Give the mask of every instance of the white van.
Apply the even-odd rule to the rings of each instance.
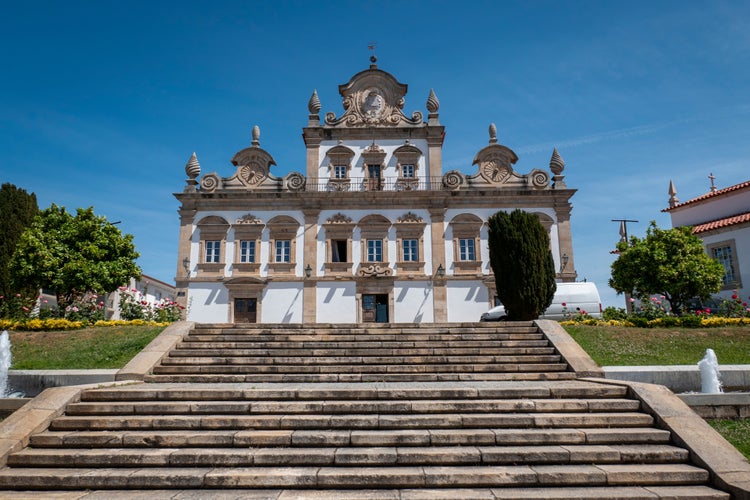
[[[564,282],[557,284],[557,289],[554,295],[552,303],[546,311],[541,315],[539,319],[565,320],[563,308],[570,315],[584,312],[594,318],[601,318],[602,308],[598,290],[593,282]],[[503,305],[499,305],[482,314],[480,321],[499,321],[505,317],[505,309]]]

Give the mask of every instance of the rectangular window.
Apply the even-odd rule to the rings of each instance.
[[[331,240],[331,262],[348,262],[347,257],[347,240]]]
[[[240,243],[240,263],[255,263],[255,241],[243,240]]]
[[[734,267],[734,262],[733,258],[732,247],[727,245],[728,246],[721,246],[712,248],[711,250],[713,258],[715,259],[724,266],[725,272],[723,279],[723,285],[726,287],[735,285],[736,279],[736,275]]]
[[[346,179],[347,177],[347,166],[345,165],[335,165],[334,168],[334,178],[337,179]]]
[[[275,262],[282,263],[287,263],[291,262],[290,256],[291,250],[291,240],[276,240],[275,245]]]
[[[220,248],[221,240],[205,240],[205,263],[220,263]]]
[[[403,262],[416,262],[419,260],[419,256],[418,239],[402,239],[403,257]]]
[[[367,240],[367,262],[383,262],[383,255],[382,251],[383,247],[383,240]]]
[[[475,250],[475,240],[472,238],[460,238],[459,241],[459,261],[476,261]]]
[[[402,172],[402,178],[410,178],[410,179],[415,177],[415,168],[414,164],[403,164],[402,166],[401,164]]]

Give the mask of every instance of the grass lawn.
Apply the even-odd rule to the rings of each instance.
[[[711,348],[715,351],[720,364],[750,364],[750,327],[674,328],[644,328],[581,326],[565,326],[567,331],[600,366],[688,365],[695,364],[702,359],[707,348]]]
[[[121,368],[162,331],[165,327],[137,326],[116,326],[114,327],[101,327],[78,330],[43,332],[9,332],[11,344],[12,360],[11,369],[112,369]]]
[[[728,441],[733,445],[746,457],[750,460],[750,419],[742,420],[708,420],[708,423],[715,429]]]

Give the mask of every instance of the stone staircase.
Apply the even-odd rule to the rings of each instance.
[[[693,463],[689,451],[675,443],[673,434],[657,426],[654,419],[631,394],[627,386],[577,379],[555,348],[532,322],[487,325],[419,326],[412,325],[315,327],[261,326],[254,328],[198,326],[147,376],[147,383],[88,389],[43,431],[31,436],[28,446],[9,455],[0,475],[0,498],[52,497],[73,498],[431,499],[560,498],[675,498],[714,499],[731,497],[711,486],[709,471]]]

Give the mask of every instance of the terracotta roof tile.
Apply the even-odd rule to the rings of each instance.
[[[704,194],[700,196],[681,203],[677,203],[674,207],[670,207],[662,210],[662,212],[669,212],[677,208],[683,207],[687,205],[695,203],[711,198],[724,195],[741,189],[750,188],[750,180],[732,186]]]
[[[733,216],[695,225],[693,228],[693,235],[712,230],[726,227],[742,223],[750,222],[750,212]]]

